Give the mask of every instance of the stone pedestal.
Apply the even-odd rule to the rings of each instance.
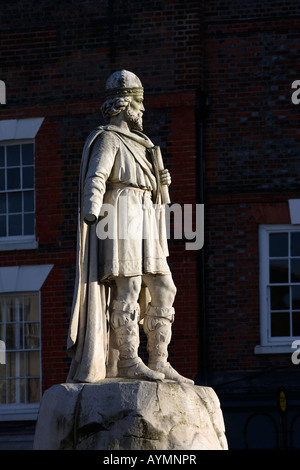
[[[39,450],[77,449],[88,450],[223,450],[227,449],[223,417],[217,396],[212,388],[185,384],[180,384],[169,381],[159,382],[138,381],[122,379],[106,379],[96,384],[74,384],[68,383],[56,385],[46,391],[42,400],[35,434],[34,449]]]

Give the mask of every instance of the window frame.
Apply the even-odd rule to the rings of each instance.
[[[34,171],[33,180],[33,188],[25,188],[21,187],[18,189],[6,189],[0,193],[6,195],[18,192],[22,194],[26,192],[33,191],[34,193],[34,206],[33,210],[34,218],[34,233],[29,235],[8,235],[4,237],[0,237],[0,250],[4,250],[4,247],[9,247],[13,250],[12,246],[17,246],[20,248],[21,244],[23,248],[33,248],[37,246],[36,237],[36,205],[35,196],[36,192],[35,175],[35,139],[22,139],[18,140],[0,141],[0,147],[7,147],[15,145],[21,146],[24,144],[33,144],[33,166],[33,173]],[[22,208],[22,220],[25,213],[23,206]],[[26,167],[29,165],[20,165],[20,169],[22,170],[23,166]],[[7,210],[6,217],[14,213],[9,213]],[[2,168],[9,168],[7,165]],[[22,221],[22,229],[23,227],[23,219]],[[20,182],[20,186],[22,186],[21,181]]]
[[[42,336],[42,325],[41,321],[42,317],[41,304],[41,289],[54,265],[52,264],[46,264],[42,265],[36,265],[16,266],[0,267],[0,294],[9,296],[34,293],[39,295],[39,306],[40,356],[40,394],[42,389]],[[17,404],[11,403],[13,404],[0,404],[0,421],[7,421],[30,420],[35,421],[37,418],[40,403]],[[3,350],[1,352],[3,355]]]
[[[44,120],[44,117],[35,117],[33,118],[1,120],[0,121],[0,145],[6,145],[8,142],[17,144],[21,142],[30,141],[34,143],[34,174],[36,168],[35,161],[36,163],[35,140],[37,135]],[[36,229],[34,234],[29,236],[24,235],[15,237],[1,237],[0,242],[0,251],[19,250],[34,249],[38,248],[38,242],[36,238]],[[36,195],[36,178],[34,178],[34,190]],[[36,222],[36,205],[35,207],[34,216]],[[34,226],[36,228],[35,223]]]
[[[270,311],[268,289],[269,283],[269,262],[270,258],[269,253],[269,233],[290,232],[300,232],[300,225],[284,224],[279,225],[275,224],[270,225],[263,224],[259,226],[259,286],[260,308],[260,345],[255,346],[254,351],[257,354],[280,353],[291,353],[295,350],[292,347],[293,340],[300,339],[300,336],[284,336],[271,338],[270,333]],[[291,286],[292,284],[289,279],[288,285]],[[290,259],[290,255],[288,255],[288,259]]]
[[[19,297],[23,296],[23,303],[24,301],[24,296],[35,295],[38,297],[38,321],[34,322],[39,324],[39,348],[30,349],[26,348],[19,349],[11,349],[6,351],[13,353],[19,352],[24,353],[34,351],[39,351],[39,376],[40,384],[39,401],[32,403],[0,403],[0,422],[5,420],[9,421],[11,420],[26,419],[28,420],[36,418],[40,404],[42,393],[42,374],[41,351],[41,298],[40,291],[35,291],[29,292],[12,292],[0,293],[0,296],[8,298],[15,297]],[[22,379],[27,380],[29,376],[26,373]],[[27,323],[23,317],[22,323],[23,327]],[[16,380],[21,378],[16,376]],[[6,325],[7,321],[3,323]],[[6,374],[6,381],[8,378]],[[12,322],[13,325],[16,322]],[[26,396],[26,389],[25,394]]]

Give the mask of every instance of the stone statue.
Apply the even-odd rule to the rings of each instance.
[[[158,165],[156,158],[159,150],[143,132],[143,87],[138,77],[129,71],[123,70],[111,74],[106,84],[106,100],[102,107],[103,115],[110,120],[108,126],[100,126],[91,133],[84,146],[80,172],[78,238],[75,290],[67,346],[72,359],[68,382],[97,382],[105,378],[114,376],[147,380],[161,380],[166,379],[189,383],[194,382],[177,373],[167,360],[174,312],[173,304],[176,290],[166,258],[168,254],[164,210],[165,192],[171,181],[169,171]],[[148,367],[138,357],[139,337],[139,322],[143,325],[147,337]],[[110,237],[99,236],[99,230],[106,221],[104,211],[113,208],[108,221]],[[130,225],[135,236],[120,236],[124,231],[124,224]]]

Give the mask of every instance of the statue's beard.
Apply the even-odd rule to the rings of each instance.
[[[125,114],[126,120],[130,128],[135,130],[142,131],[143,131],[143,125],[142,114],[133,112],[127,106]]]

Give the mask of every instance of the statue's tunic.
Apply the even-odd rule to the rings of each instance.
[[[105,280],[115,276],[130,276],[141,275],[145,273],[166,274],[170,272],[166,259],[168,254],[165,225],[164,206],[153,204],[157,189],[157,183],[153,171],[151,162],[147,157],[147,149],[153,146],[152,142],[143,134],[139,132],[126,132],[120,133],[119,129],[113,126],[107,126],[97,139],[92,150],[84,186],[84,215],[93,214],[98,218],[102,210],[103,220],[100,220],[97,232],[99,238],[99,280]],[[105,225],[107,232],[103,231]],[[107,238],[102,237],[107,233]]]
[[[111,281],[114,276],[124,275],[128,276],[146,273],[166,274],[170,272],[166,261],[167,251],[163,206],[153,204],[159,195],[152,167],[146,156],[147,149],[153,147],[152,143],[144,134],[137,132],[121,133],[119,128],[111,125],[95,129],[87,139],[83,151],[80,173],[78,215],[77,250],[76,273],[73,302],[67,345],[68,352],[72,359],[67,381],[96,382],[105,378],[110,373],[106,370],[114,367],[109,342],[109,305],[111,294]],[[110,237],[103,240],[99,239],[99,226],[101,222],[101,208],[105,204],[110,204],[113,209],[113,215],[109,220]],[[120,235],[120,221],[124,221],[124,213],[131,232],[136,233],[136,237],[126,237],[126,232]],[[93,214],[100,219],[98,224],[88,225],[83,221],[86,214]],[[128,210],[123,211],[125,202]]]

